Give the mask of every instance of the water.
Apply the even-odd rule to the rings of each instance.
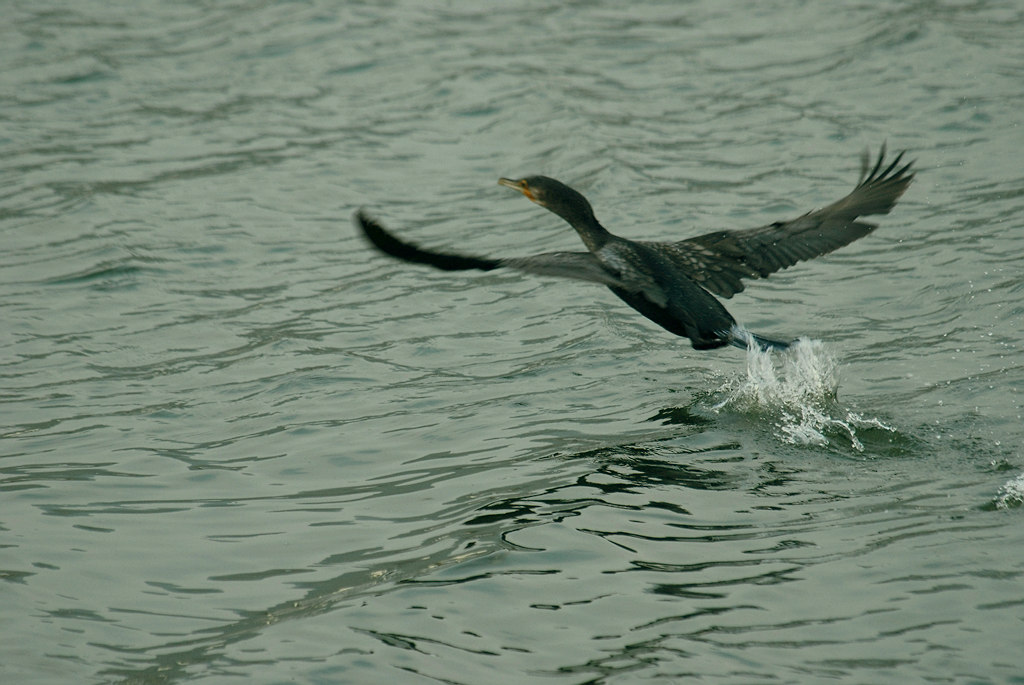
[[[1017,3],[779,3],[518,4],[265,2],[233,3],[7,3],[0,29],[0,178],[2,421],[0,432],[0,672],[5,683],[244,683],[1021,682],[1024,477],[1022,399],[1024,173],[1020,169],[1024,9]],[[368,251],[349,221],[360,205],[415,241],[496,256],[579,248],[574,234],[549,214],[495,184],[498,177],[545,172],[587,193],[603,223],[628,238],[665,239],[789,218],[844,195],[856,179],[860,149],[886,141],[916,158],[920,176],[876,233],[835,254],[753,283],[727,305],[751,331],[807,339],[791,354],[700,353],[646,322],[602,288],[506,273],[444,274],[389,261]]]

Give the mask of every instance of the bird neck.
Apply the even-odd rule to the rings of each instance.
[[[595,252],[599,250],[611,240],[612,234],[608,231],[592,216],[575,217],[569,221],[570,225],[575,229],[584,243],[591,252]]]

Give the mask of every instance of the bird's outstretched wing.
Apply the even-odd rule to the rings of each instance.
[[[550,252],[525,257],[500,259],[463,255],[427,250],[409,242],[400,239],[389,232],[378,222],[361,210],[354,215],[355,223],[369,242],[380,251],[403,261],[428,265],[445,271],[466,270],[476,270],[489,271],[500,268],[506,268],[527,273],[580,280],[623,288],[631,287],[606,269],[590,252]]]
[[[799,262],[825,254],[865,236],[876,228],[875,224],[857,220],[858,217],[888,213],[913,179],[912,161],[900,167],[904,152],[897,155],[891,163],[886,164],[884,144],[875,164],[871,169],[867,150],[862,154],[860,179],[854,190],[839,201],[790,221],[774,223],[754,229],[716,232],[674,243],[647,243],[669,254],[672,259],[684,265],[688,275],[708,291],[727,298],[744,289],[743,278],[761,278]]]

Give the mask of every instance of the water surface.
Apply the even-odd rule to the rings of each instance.
[[[504,4],[271,2],[211,3],[9,3],[0,30],[0,241],[2,388],[0,543],[3,681],[25,683],[307,683],[1020,682],[1024,605],[1022,409],[1024,178],[1020,168],[1024,11],[1015,3],[807,3]],[[369,251],[349,222],[358,206],[419,243],[499,256],[578,248],[576,236],[556,218],[495,184],[498,177],[548,173],[584,191],[604,224],[627,238],[667,239],[791,218],[846,194],[856,179],[860,150],[885,142],[917,159],[918,179],[876,233],[841,251],[752,284],[727,304],[752,331],[808,338],[803,353],[769,359],[731,349],[702,354],[645,321],[602,288],[507,273],[443,274],[390,261]]]

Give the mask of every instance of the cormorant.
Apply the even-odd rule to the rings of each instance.
[[[631,241],[610,233],[596,219],[590,204],[583,195],[553,178],[534,175],[516,180],[501,178],[498,184],[512,188],[567,221],[578,232],[588,252],[549,252],[526,257],[490,258],[429,251],[395,237],[360,209],[355,215],[355,222],[372,245],[388,255],[409,262],[425,264],[444,270],[490,270],[506,268],[534,274],[601,283],[640,313],[672,333],[689,338],[694,349],[712,349],[730,344],[743,349],[755,344],[762,349],[785,349],[791,344],[747,333],[712,294],[727,298],[744,289],[743,278],[761,278],[798,263],[830,252],[872,232],[877,225],[857,220],[861,216],[888,214],[915,176],[910,170],[913,162],[900,166],[904,152],[886,165],[884,144],[872,169],[866,149],[862,154],[860,179],[854,190],[841,200],[792,220],[745,230],[723,230],[676,242]]]

